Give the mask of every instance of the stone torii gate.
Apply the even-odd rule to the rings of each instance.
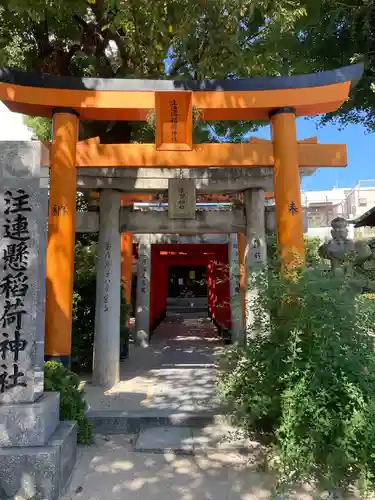
[[[31,74],[9,69],[0,70],[0,98],[11,111],[37,116],[53,117],[53,137],[49,156],[42,161],[50,166],[50,189],[48,231],[45,351],[47,359],[57,359],[69,366],[71,348],[72,300],[76,203],[77,170],[96,168],[157,169],[185,168],[206,169],[211,167],[242,168],[247,169],[264,167],[273,168],[278,245],[286,270],[303,261],[303,220],[300,191],[300,167],[344,167],[347,162],[345,145],[298,142],[296,134],[296,117],[313,115],[335,111],[347,99],[351,85],[359,79],[363,70],[360,64],[312,75],[215,81],[126,80],[122,79],[84,79]],[[272,128],[272,142],[254,140],[247,144],[192,144],[192,124],[193,106],[201,120],[270,120]],[[101,144],[94,140],[78,142],[78,120],[114,120],[135,121],[146,120],[150,113],[155,113],[156,133],[156,144]],[[264,234],[258,234],[257,215],[246,229],[244,259],[246,267],[256,264],[250,249],[255,238],[260,247],[260,264],[265,258]],[[253,189],[246,200],[247,212],[258,214],[264,201],[264,189]],[[103,205],[113,217],[119,216],[120,196],[104,196]],[[104,313],[111,316],[113,309]]]

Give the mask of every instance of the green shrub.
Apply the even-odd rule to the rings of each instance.
[[[314,237],[309,237],[305,236],[304,240],[305,246],[305,255],[306,263],[307,267],[313,267],[319,265],[322,261],[318,253],[318,249],[322,243],[320,238]],[[277,253],[277,236],[274,234],[272,234],[267,237],[267,259],[269,264],[274,268],[278,269],[280,262]]]
[[[49,391],[60,392],[60,420],[76,420],[78,428],[78,443],[83,444],[89,444],[92,439],[92,427],[86,415],[86,403],[83,390],[79,389],[79,379],[77,375],[65,368],[62,364],[55,362],[45,362],[44,385],[44,390]]]
[[[125,359],[128,355],[128,351],[130,336],[130,330],[128,326],[128,321],[131,315],[131,306],[125,302],[124,296],[121,289],[120,294],[121,292],[120,319],[120,358],[121,360]]]
[[[254,314],[265,309],[271,311],[269,322],[263,324],[263,330],[249,341],[245,349],[235,349],[228,353],[226,362],[230,369],[222,374],[220,386],[222,397],[232,408],[237,422],[248,432],[266,433],[272,442],[280,489],[302,482],[318,483],[320,487],[331,492],[344,492],[350,489],[350,485],[357,483],[366,491],[375,449],[375,361],[372,338],[369,334],[375,318],[375,301],[357,296],[345,281],[312,269],[301,273],[299,280],[293,283],[284,281],[273,272],[259,282],[261,293]]]
[[[92,368],[94,339],[95,319],[96,283],[96,247],[95,236],[82,234],[77,237],[75,252],[75,269],[73,303],[72,340],[72,370],[82,372],[91,372]]]

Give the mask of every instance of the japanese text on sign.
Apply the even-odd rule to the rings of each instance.
[[[141,292],[142,294],[146,293],[147,287],[147,276],[148,256],[144,253],[145,249],[141,243],[139,250],[139,263],[141,267],[140,268],[140,286]]]
[[[177,133],[178,113],[178,107],[177,103],[175,99],[173,99],[169,101],[170,120],[171,126],[171,141],[175,143],[177,142]]]
[[[4,305],[0,320],[1,333],[0,338],[0,393],[18,386],[26,387],[25,374],[20,370],[18,365],[20,353],[24,351],[27,345],[27,340],[23,338],[23,320],[27,312],[25,308],[25,299],[29,290],[28,277],[25,273],[29,265],[29,249],[28,242],[30,238],[28,218],[24,215],[31,211],[29,196],[24,190],[20,189],[14,192],[10,191],[5,191],[5,219],[3,237],[6,242],[2,257],[4,275],[0,283],[0,293],[4,300]]]
[[[67,211],[67,207],[64,205],[59,205],[56,204],[52,205],[52,215],[55,216],[66,216],[68,212]]]
[[[111,252],[112,246],[110,242],[105,243],[104,260],[105,275],[104,280],[104,312],[108,312],[109,310],[108,301],[109,303],[109,290],[111,279]]]
[[[182,187],[179,189],[179,193],[178,206],[180,210],[184,210],[185,209],[186,201],[186,194],[183,188]]]
[[[293,201],[289,204],[288,211],[293,215],[294,215],[298,213],[298,208],[294,201]]]

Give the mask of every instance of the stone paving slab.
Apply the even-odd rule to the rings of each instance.
[[[258,443],[244,437],[237,428],[227,425],[219,425],[208,425],[201,428],[186,426],[156,426],[147,428],[140,431],[135,444],[135,451],[161,453],[171,451],[181,454],[195,454],[219,451],[235,451],[241,453],[254,453],[260,448]]]
[[[193,430],[189,427],[180,427],[176,426],[172,427],[168,426],[169,427],[151,427],[140,432],[135,444],[135,450],[140,451],[153,452],[157,453],[162,452],[172,451],[180,453],[182,452],[187,453],[193,453]]]
[[[107,437],[97,437],[95,445],[81,449],[81,455],[67,492],[60,500],[267,500],[271,500],[275,482],[272,475],[261,470],[257,458],[244,456],[230,451],[217,451],[206,455],[188,456],[179,456],[172,452],[160,454],[134,452],[135,435],[119,435]],[[290,495],[287,500],[321,500],[326,497],[318,495],[307,486]]]
[[[175,412],[196,412],[215,409],[219,406],[215,399],[217,375],[217,356],[223,351],[224,346],[213,324],[198,318],[167,318],[154,332],[150,346],[145,348],[134,345],[130,346],[129,358],[121,363],[121,381],[108,391],[93,385],[89,377],[82,381],[81,386],[85,391],[90,412],[101,411],[139,411],[148,409]]]
[[[256,450],[261,451],[261,448],[257,442],[245,437],[239,430],[232,426],[220,424],[214,424],[199,428],[192,428],[192,441],[193,449],[195,453],[211,451],[230,451],[232,450],[241,453],[256,453]]]

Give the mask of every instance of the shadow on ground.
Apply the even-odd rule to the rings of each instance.
[[[133,451],[135,436],[125,435],[119,435],[108,437],[98,437],[95,445],[81,450],[81,457],[72,478],[68,491],[62,500],[230,500],[267,500],[271,499],[274,482],[272,475],[261,471],[261,459],[255,453],[245,456],[229,451],[220,451],[192,456],[180,456],[168,451],[162,454],[152,453],[138,453]],[[328,498],[313,493],[308,487],[288,496],[288,500],[308,500]]]
[[[189,412],[211,410],[217,408],[216,393],[217,357],[223,350],[224,346],[213,324],[205,318],[190,318],[169,317],[155,331],[149,347],[144,348],[131,345],[128,359],[121,363],[121,381],[111,389],[106,391],[91,384],[89,378],[82,383],[86,393],[90,411],[115,410],[127,411],[154,410]]]

